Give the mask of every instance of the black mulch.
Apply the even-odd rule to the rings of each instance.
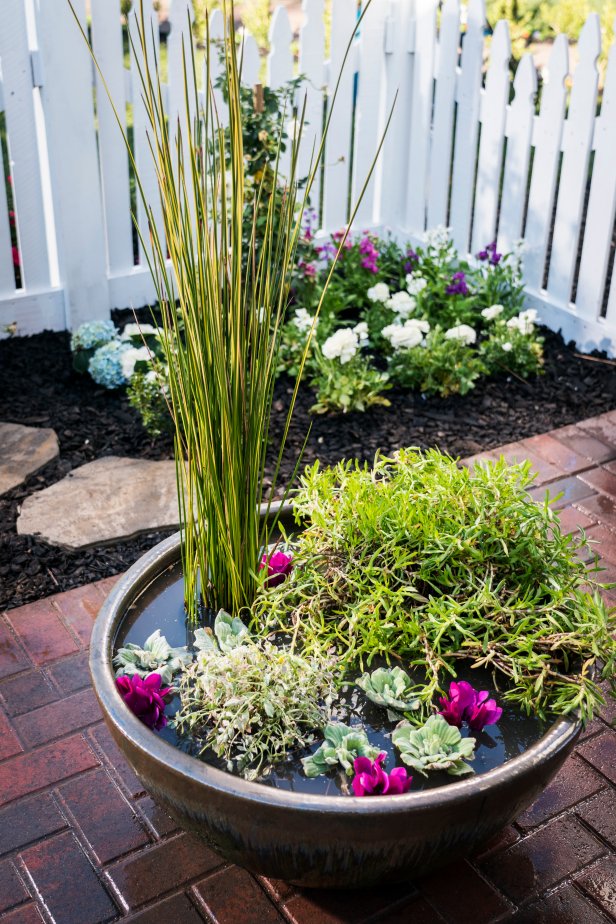
[[[0,341],[0,420],[55,429],[61,446],[60,458],[0,499],[0,606],[12,607],[122,571],[167,534],[153,533],[123,543],[72,552],[15,533],[15,520],[24,497],[63,478],[71,469],[103,456],[112,455],[158,459],[171,457],[171,440],[153,440],[145,433],[135,412],[129,406],[124,395],[98,388],[88,376],[80,376],[72,371],[67,334],[47,332],[33,337]],[[547,333],[545,374],[528,382],[507,375],[481,383],[468,397],[423,400],[419,395],[390,391],[391,408],[377,407],[364,414],[311,417],[308,412],[313,399],[308,389],[301,390],[283,477],[291,472],[294,455],[300,447],[310,421],[312,426],[304,462],[320,458],[325,464],[352,457],[370,461],[378,448],[388,453],[401,446],[435,447],[462,457],[587,418],[616,407],[616,377],[614,364],[576,357],[574,348],[565,345],[559,336]],[[290,390],[289,381],[280,381],[275,398],[274,436],[279,431]]]

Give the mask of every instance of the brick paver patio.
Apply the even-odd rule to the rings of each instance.
[[[7,924],[33,924],[42,920],[59,924],[94,924],[118,920],[151,924],[194,924],[204,921],[228,924],[358,924],[365,922],[416,924],[486,924],[508,920],[520,924],[597,924],[616,919],[616,734],[609,725],[616,717],[614,701],[586,730],[573,756],[538,801],[480,853],[411,884],[360,893],[310,892],[252,876],[240,868],[224,864],[217,855],[179,830],[144,791],[110,739],[89,684],[87,647],[93,620],[113,578],[6,612],[0,618],[0,918]],[[597,418],[502,448],[508,460],[529,458],[539,475],[535,494],[563,492],[561,518],[567,531],[586,528],[606,566],[605,580],[616,580],[616,411]]]

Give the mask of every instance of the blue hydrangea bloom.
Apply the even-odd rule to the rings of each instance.
[[[121,358],[123,353],[131,349],[130,343],[117,340],[112,340],[98,348],[92,357],[89,364],[89,372],[94,381],[105,388],[112,389],[125,385],[128,381],[123,372]]]
[[[78,350],[89,350],[103,345],[116,338],[118,334],[118,330],[111,320],[98,320],[84,323],[77,330],[73,332],[71,339],[71,350],[74,352]]]

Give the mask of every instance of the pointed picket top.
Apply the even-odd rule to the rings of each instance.
[[[437,47],[436,78],[435,84],[430,173],[427,226],[447,225],[451,163],[458,62],[457,50],[460,42],[460,0],[446,0],[442,9]]]
[[[567,36],[560,33],[555,40],[544,75],[540,113],[537,120],[533,139],[535,148],[525,231],[526,251],[524,262],[525,280],[530,287],[538,290],[542,287],[550,226],[552,217],[565,114],[567,91],[566,82],[569,72],[569,48]]]
[[[598,13],[594,12],[589,14],[580,34],[578,42],[578,47],[580,66],[596,69],[597,60],[601,51],[601,32],[600,19]]]
[[[238,63],[241,67],[241,81],[245,86],[252,87],[259,81],[260,59],[259,50],[256,40],[248,30],[244,28],[239,32],[240,40],[240,44],[239,59]]]
[[[595,152],[586,220],[586,231],[583,244],[576,296],[576,310],[579,315],[595,321],[600,316],[603,302],[616,208],[616,173],[614,169],[614,152],[616,145],[616,43],[613,43],[610,51],[603,90],[600,116],[597,120],[594,135],[594,148]],[[607,308],[607,316],[613,325],[615,319],[614,312],[616,296],[616,284],[613,281]]]
[[[568,306],[571,298],[575,266],[572,256],[577,250],[583,215],[588,173],[595,123],[595,116],[599,73],[597,63],[601,48],[601,38],[599,16],[594,12],[588,18],[582,30],[578,44],[579,62],[575,70],[566,127],[563,140],[563,158],[559,181],[559,193],[555,219],[548,283],[548,292],[556,304]]]
[[[499,199],[499,187],[505,135],[506,117],[510,86],[509,68],[510,50],[510,41],[508,23],[502,19],[496,26],[491,49],[491,60],[486,79],[481,108],[481,119],[482,125],[478,160],[472,242],[472,251],[477,252],[495,237]]]
[[[485,0],[470,0],[467,12],[467,35],[471,32],[475,32],[480,31],[482,38],[487,18]]]
[[[323,89],[325,82],[324,54],[325,44],[324,21],[324,0],[303,0],[302,9],[304,18],[300,31],[299,62],[299,73],[305,78],[297,95],[298,108],[305,106],[305,123],[298,154],[298,176],[303,177],[310,173],[313,162],[313,158],[321,139],[321,129],[323,109]],[[320,203],[320,171],[316,172],[311,193],[311,200],[314,205]]]
[[[514,89],[514,97],[510,106],[507,119],[507,144],[498,236],[500,251],[510,252],[515,241],[521,237],[526,198],[537,85],[537,77],[532,55],[526,54],[522,58],[517,69],[513,85]]]
[[[293,77],[293,62],[292,45],[293,35],[288,14],[285,7],[277,6],[271,19],[269,33],[271,51],[268,56],[267,69],[267,84],[272,89],[277,89],[290,81]]]

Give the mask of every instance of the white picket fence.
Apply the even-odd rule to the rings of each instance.
[[[599,347],[616,356],[616,281],[611,276],[616,193],[616,45],[611,49],[600,110],[597,116],[600,34],[597,15],[590,16],[578,41],[578,63],[570,81],[568,41],[560,35],[554,44],[536,115],[537,75],[530,55],[521,60],[511,89],[509,72],[510,44],[507,23],[497,24],[486,65],[483,0],[470,0],[461,32],[459,0],[446,0],[439,12],[437,0],[373,0],[354,42],[350,62],[342,78],[326,151],[322,190],[315,188],[313,200],[322,202],[321,229],[331,231],[347,222],[349,195],[352,202],[361,188],[396,94],[394,116],[377,169],[361,205],[356,224],[417,242],[426,228],[446,223],[459,250],[474,253],[497,236],[499,250],[507,251],[518,237],[526,238],[525,280],[527,297],[545,323],[585,349]],[[107,317],[112,308],[147,305],[155,293],[141,253],[134,257],[127,156],[111,110],[65,0],[4,0],[0,35],[0,106],[6,117],[21,283],[17,289],[11,251],[11,228],[4,187],[0,182],[0,328],[16,321],[18,333],[71,328],[87,319]],[[323,95],[330,96],[357,13],[357,0],[333,0],[330,61],[324,61],[324,0],[304,0],[298,63],[293,60],[291,29],[286,11],[279,7],[272,16],[266,80],[276,88],[300,70],[307,99],[307,122],[301,168],[305,169],[322,123]],[[157,202],[156,180],[148,160],[145,120],[134,72],[124,67],[119,0],[90,0],[93,44],[119,112],[132,105],[136,156],[149,199]],[[182,111],[181,40],[188,37],[187,0],[171,0],[166,103],[171,117]],[[253,38],[245,36],[243,79],[250,85],[258,80],[259,56]],[[212,34],[222,32],[222,18],[212,17]],[[85,0],[74,4],[85,22]]]

